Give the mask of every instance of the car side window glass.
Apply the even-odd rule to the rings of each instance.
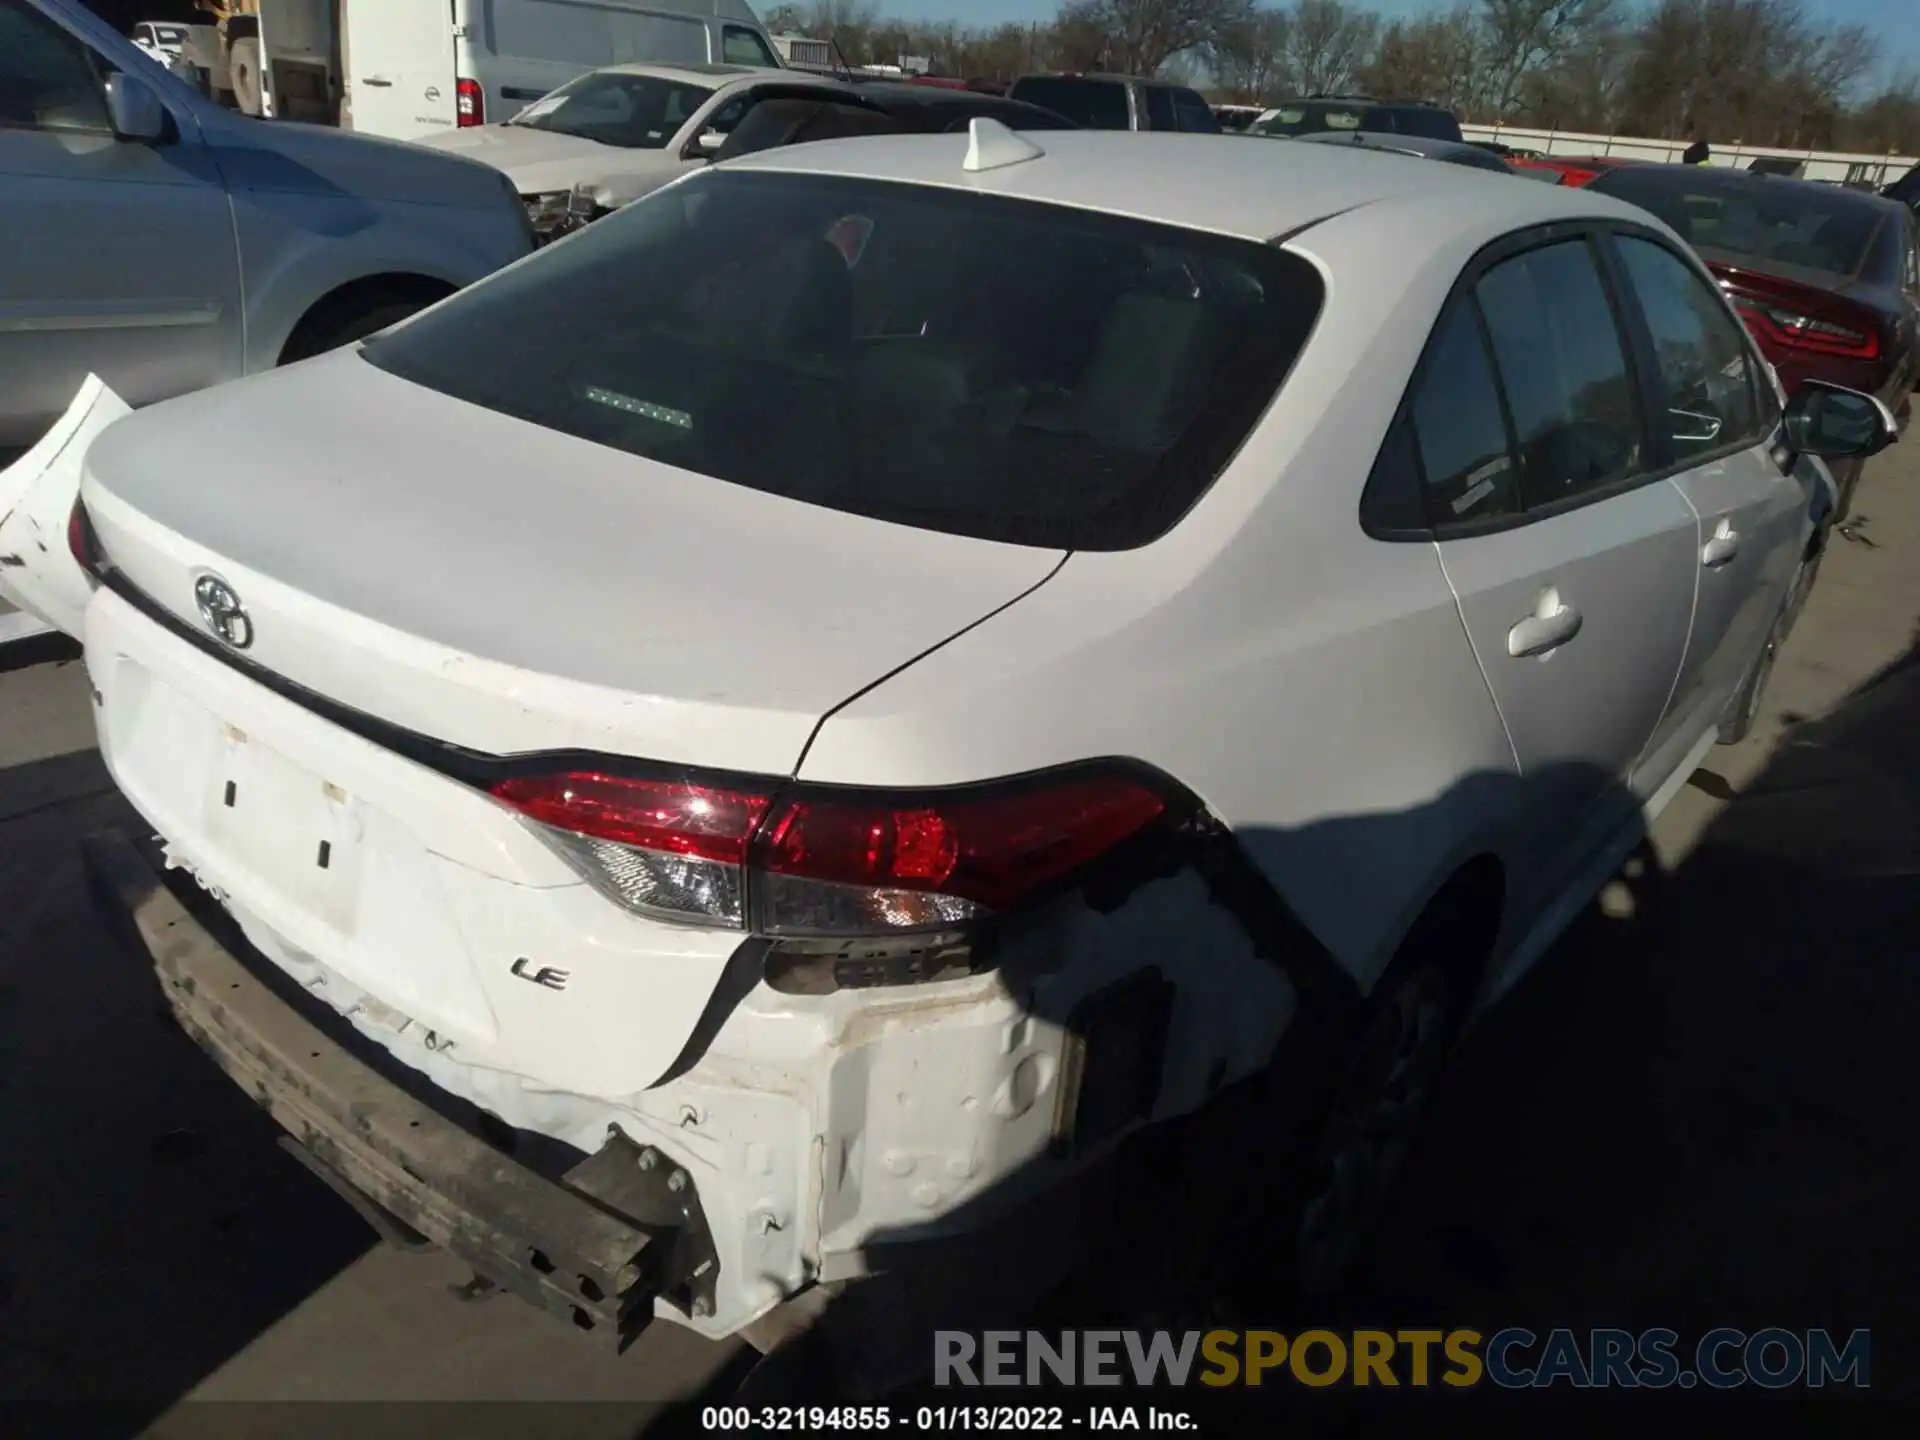
[[[722,60],[727,64],[769,68],[779,68],[779,62],[758,33],[749,29],[732,25],[724,27],[722,42]]]
[[[35,130],[112,132],[93,56],[83,44],[19,0],[0,0],[0,128]]]
[[[1475,286],[1493,348],[1496,370],[1514,424],[1525,508],[1544,508],[1629,478],[1643,469],[1643,435],[1623,343],[1590,246],[1584,239],[1547,244],[1494,265]]]
[[[889,114],[859,106],[828,103],[820,106],[788,141],[794,144],[832,139],[893,132],[901,128]]]
[[[1656,426],[1665,431],[1676,461],[1742,441],[1758,441],[1761,426],[1757,398],[1760,380],[1738,322],[1692,268],[1656,242],[1621,235],[1615,243],[1653,339],[1664,394],[1655,412]]]
[[[1511,453],[1509,435],[1477,307],[1469,296],[1454,301],[1438,326],[1417,380],[1410,412],[1431,523],[1438,529],[1517,514],[1521,507],[1519,472]]]
[[[1170,91],[1160,86],[1145,86],[1144,91],[1149,128],[1155,131],[1168,131],[1176,129],[1177,125],[1173,98]]]
[[[1172,101],[1177,129],[1190,133],[1219,134],[1223,131],[1218,117],[1202,96],[1189,89],[1179,89],[1172,92]]]

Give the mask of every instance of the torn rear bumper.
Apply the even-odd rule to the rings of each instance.
[[[153,963],[168,1003],[183,1029],[287,1130],[304,1155],[404,1227],[453,1253],[494,1284],[605,1338],[623,1342],[652,1319],[656,1295],[709,1314],[716,1268],[691,1176],[620,1134],[557,1181],[538,1174],[405,1092],[301,1015],[193,917],[134,843],[119,834],[86,841],[88,877],[117,928],[133,932]]]

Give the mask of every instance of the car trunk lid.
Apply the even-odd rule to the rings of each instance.
[[[105,552],[127,579],[181,622],[207,630],[195,585],[214,575],[246,610],[246,659],[340,704],[464,748],[492,754],[577,749],[753,773],[788,774],[816,723],[838,703],[1040,583],[1061,555],[876,521],[699,476],[552,432],[412,385],[345,353],[136,414],[105,433],[88,456],[86,497]]]

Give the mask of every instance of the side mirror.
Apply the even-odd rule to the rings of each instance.
[[[719,151],[725,144],[727,135],[715,130],[705,130],[698,135],[695,142],[698,149],[710,155]]]
[[[155,91],[138,79],[121,72],[106,76],[105,89],[107,109],[114,132],[119,139],[134,142],[155,142],[166,138],[170,116]]]
[[[1864,458],[1878,453],[1899,438],[1898,423],[1888,407],[1871,395],[1818,381],[1804,380],[1784,411],[1783,421],[1787,442],[1797,452],[1827,459]]]

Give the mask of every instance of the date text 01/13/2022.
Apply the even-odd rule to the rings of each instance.
[[[1070,1409],[1061,1406],[971,1405],[939,1405],[896,1409],[887,1406],[829,1407],[772,1406],[768,1407],[705,1407],[701,1417],[703,1431],[720,1432],[904,1431],[911,1433],[953,1432],[1196,1431],[1196,1421],[1185,1411],[1110,1405]]]

